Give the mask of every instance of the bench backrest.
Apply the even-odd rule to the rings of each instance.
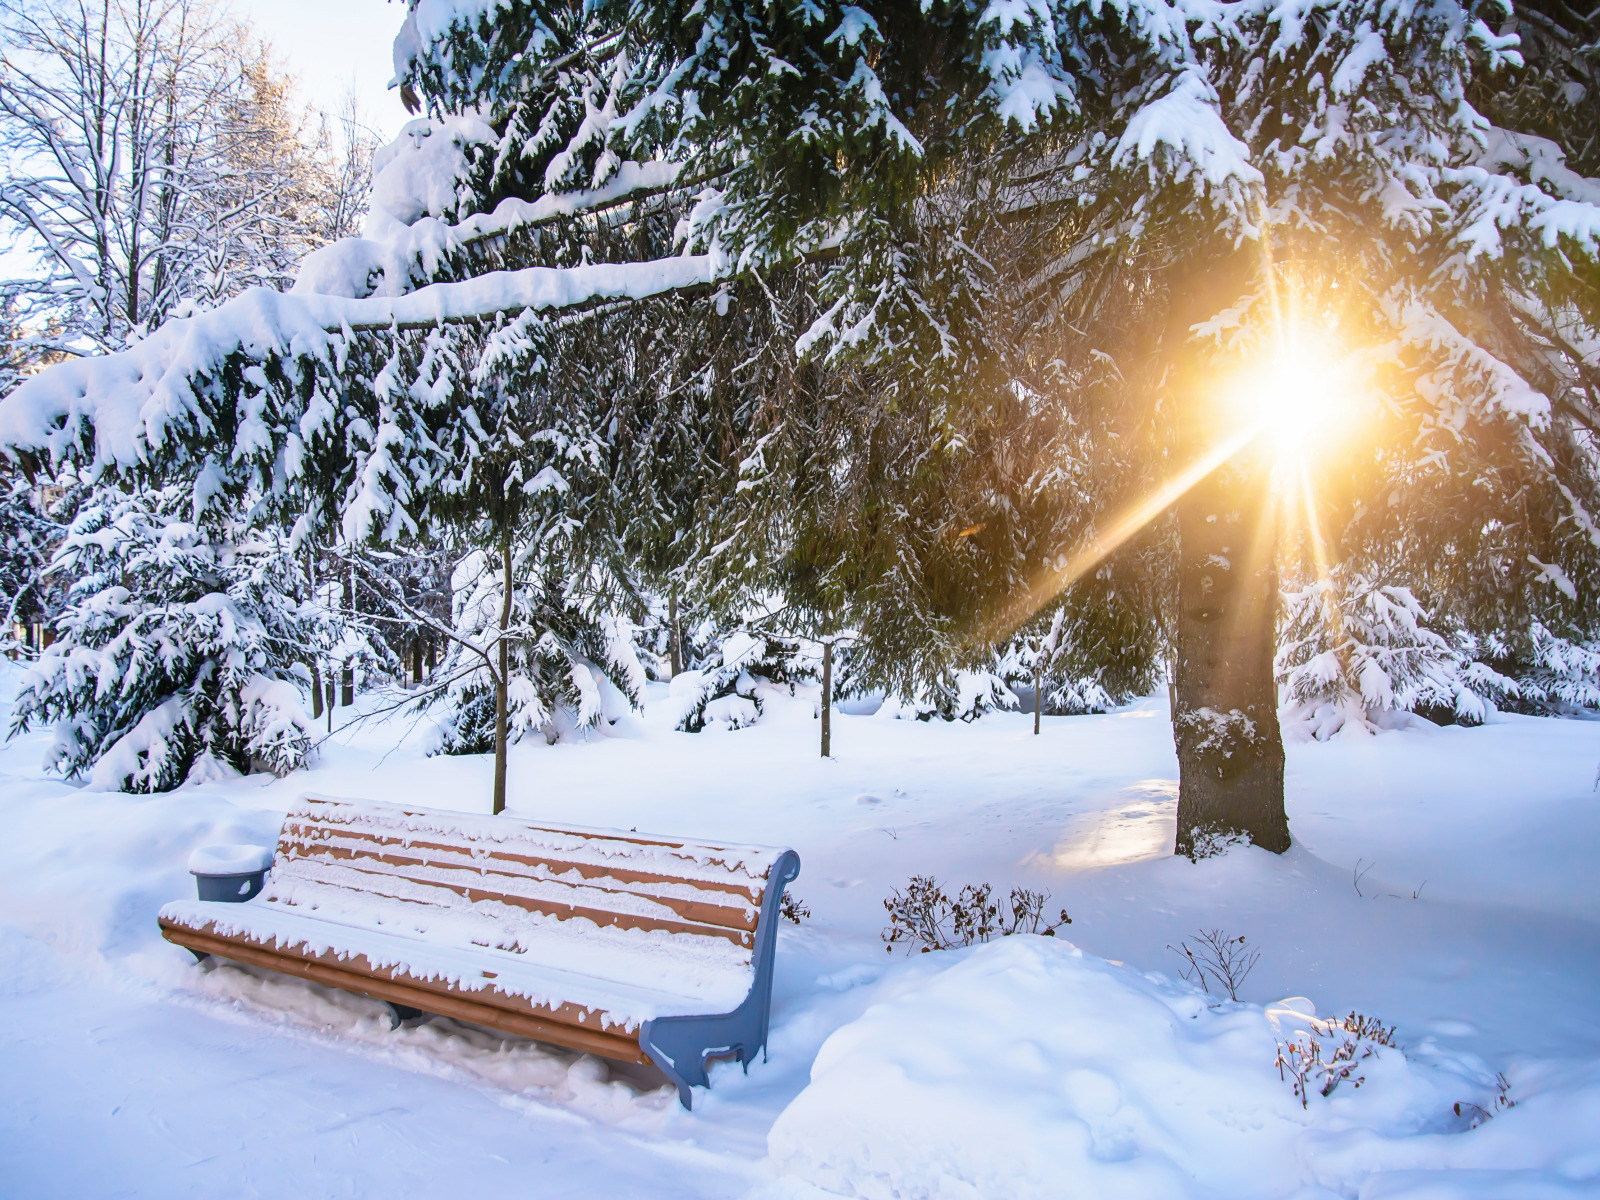
[[[751,950],[770,871],[783,851],[765,847],[706,844],[619,831],[540,825],[505,816],[488,817],[329,798],[307,797],[290,810],[283,825],[273,868],[274,881],[315,880],[392,899],[444,904],[493,900],[559,919],[586,918],[600,925],[715,936]]]

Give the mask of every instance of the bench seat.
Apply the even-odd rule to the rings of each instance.
[[[778,902],[784,884],[799,872],[794,852],[763,847],[712,845],[624,833],[308,797],[289,812],[263,892],[244,904],[190,900],[167,904],[158,917],[164,937],[193,951],[264,966],[401,1005],[450,1016],[627,1061],[656,1062],[676,1084],[687,1107],[690,1085],[706,1083],[705,1060],[725,1053],[747,1064],[765,1044]]]

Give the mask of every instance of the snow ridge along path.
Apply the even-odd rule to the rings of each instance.
[[[731,733],[675,734],[660,717],[666,689],[652,685],[645,717],[573,740],[512,749],[510,809],[526,819],[598,827],[661,829],[706,841],[793,844],[807,865],[797,891],[815,915],[780,934],[769,1063],[714,1071],[712,1091],[685,1114],[658,1078],[441,1020],[392,1032],[379,1004],[227,964],[202,970],[156,934],[155,911],[194,892],[185,861],[200,844],[272,844],[286,809],[305,791],[486,812],[490,765],[480,758],[423,758],[429,731],[397,718],[345,726],[311,771],[141,797],[89,792],[39,775],[48,733],[7,745],[0,768],[0,1060],[12,1085],[0,1097],[0,1193],[27,1197],[522,1194],[811,1197],[1132,1196],[1479,1200],[1600,1195],[1600,1029],[1593,1017],[1600,988],[1600,803],[1592,792],[1600,725],[1512,717],[1479,729],[1419,729],[1288,749],[1293,850],[1281,858],[1245,848],[1197,865],[1170,858],[1176,771],[1164,703],[1151,700],[1103,717],[1049,719],[1034,739],[1030,716],[1000,713],[962,727],[836,714],[833,760],[816,759],[812,695],[774,691],[757,726]],[[878,938],[887,891],[929,872],[951,887],[982,880],[1044,888],[1073,915],[1069,942],[1027,938],[949,955],[886,955]],[[1276,1044],[1321,1015],[1354,1009],[1396,1025],[1401,1051],[1379,1050],[1361,1065],[1367,1082],[1300,1105],[1272,1065]],[[1211,926],[1246,935],[1263,953],[1235,1005],[1181,983],[1167,945]],[[1502,1071],[1515,1108],[1497,1106]],[[1473,1103],[1495,1113],[1475,1130]]]

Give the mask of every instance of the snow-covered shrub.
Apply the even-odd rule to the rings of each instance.
[[[30,488],[21,478],[0,483],[0,650],[16,650],[14,628],[19,622],[25,624],[48,616],[55,588],[42,575],[54,545],[65,530],[39,503],[41,489]]]
[[[1498,698],[1516,694],[1519,686],[1478,659],[1473,639],[1447,635],[1430,626],[1427,613],[1408,587],[1379,584],[1356,572],[1342,582],[1321,580],[1285,594],[1276,663],[1285,734],[1324,740],[1341,733],[1371,732],[1384,726],[1386,714],[1429,708],[1444,708],[1465,724],[1481,723],[1490,715]]]
[[[889,696],[878,714],[890,718],[927,721],[936,717],[948,721],[960,720],[970,722],[993,710],[1017,708],[1019,701],[1000,674],[986,670],[952,670],[944,673],[929,687],[910,698]]]
[[[739,729],[755,723],[764,708],[757,693],[758,683],[789,685],[815,677],[818,660],[815,650],[800,641],[743,629],[731,632],[705,652],[695,669],[684,671],[672,680],[669,695],[674,728],[690,733],[708,729]]]
[[[583,727],[631,714],[642,691],[646,673],[633,648],[631,626],[623,619],[595,608],[564,581],[551,582],[532,569],[525,555],[514,563],[515,590],[507,632],[509,665],[507,687],[508,740],[514,742],[537,731],[552,740],[559,734],[558,717]],[[494,749],[496,696],[491,664],[498,664],[497,638],[504,598],[502,572],[497,558],[475,550],[460,560],[451,576],[453,636],[436,678],[444,680],[442,705],[432,697],[425,701],[444,728],[439,752],[450,754],[488,753]]]
[[[1128,630],[1120,628],[1101,597],[1095,596],[1093,604],[1078,596],[1039,616],[997,651],[995,672],[1011,687],[1032,689],[1041,675],[1044,683],[1041,711],[1050,715],[1075,715],[1105,712],[1148,691],[1153,682],[1148,646],[1141,655],[1129,655],[1124,644],[1135,639]],[[1118,636],[1109,636],[1107,626]]]
[[[1531,623],[1524,652],[1506,667],[1515,674],[1520,698],[1538,711],[1556,711],[1600,708],[1600,643],[1589,641],[1575,642],[1555,634],[1537,619]]]
[[[145,493],[103,493],[82,508],[52,560],[51,573],[70,580],[65,607],[56,620],[58,637],[24,678],[17,697],[13,732],[52,722],[57,732],[48,765],[73,777],[88,773],[95,787],[151,793],[261,765],[281,775],[300,764],[312,747],[311,724],[301,705],[299,661],[319,637],[316,607],[297,599],[305,587],[294,559],[278,542],[184,519],[192,498],[187,487]]]

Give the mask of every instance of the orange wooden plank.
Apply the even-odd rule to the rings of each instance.
[[[598,1015],[567,1004],[558,1009],[536,1008],[524,997],[508,996],[492,986],[482,991],[464,991],[435,981],[417,980],[401,972],[376,970],[363,955],[340,959],[332,954],[314,955],[301,949],[276,947],[240,937],[226,937],[161,920],[162,935],[172,943],[230,960],[264,967],[333,987],[618,1060],[640,1063],[648,1062],[634,1035],[605,1024]]]

